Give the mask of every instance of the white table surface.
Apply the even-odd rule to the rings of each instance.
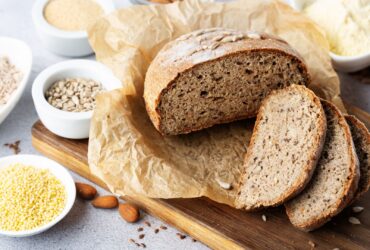
[[[135,230],[142,225],[145,229],[145,238],[139,241],[145,243],[148,249],[207,249],[207,247],[198,242],[194,243],[189,236],[182,241],[176,236],[177,230],[168,226],[168,230],[155,234],[153,229],[165,223],[146,214],[139,224],[128,224],[121,219],[117,211],[95,209],[87,202],[83,202],[77,199],[73,208],[64,220],[48,231],[36,236],[25,238],[9,238],[0,236],[0,250],[15,249],[80,249],[133,249],[137,247],[128,242],[129,237],[137,240],[139,233]],[[32,69],[32,73],[25,92],[16,108],[0,126],[0,156],[12,155],[12,151],[3,146],[3,144],[20,140],[21,153],[38,154],[31,144],[31,126],[38,118],[34,108],[30,92],[32,83],[37,74],[50,65],[67,59],[55,55],[49,52],[42,47],[33,27],[30,12],[33,1],[11,0],[0,0],[0,36],[8,36],[20,39],[28,43],[32,47],[34,63]],[[370,112],[370,82],[354,80],[353,76],[341,75],[341,79],[345,79],[345,84],[342,85],[343,98],[369,112]],[[128,0],[115,0],[116,6],[121,7],[129,5]],[[82,178],[72,172],[75,181],[89,182]],[[146,220],[150,221],[152,228],[145,227],[142,222]],[[99,194],[108,193],[98,187]]]

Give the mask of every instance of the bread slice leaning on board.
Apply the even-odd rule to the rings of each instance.
[[[274,36],[252,32],[243,32],[221,28],[214,28],[195,31],[182,36],[170,42],[162,48],[150,65],[146,74],[144,86],[144,98],[147,111],[152,122],[158,131],[164,135],[174,135],[187,133],[220,124],[256,116],[259,107],[263,99],[274,89],[280,89],[293,84],[308,85],[310,80],[306,67],[300,55],[286,42]]]
[[[313,176],[310,182],[304,190],[297,196],[285,204],[287,214],[292,224],[299,229],[306,231],[311,231],[323,225],[340,212],[351,203],[356,193],[360,176],[358,159],[356,153],[349,126],[340,111],[331,103],[322,100],[327,120],[327,129],[324,147]]]
[[[355,194],[354,201],[359,198],[370,189],[370,134],[368,130],[365,125],[354,116],[346,115],[345,117],[348,124],[350,128],[357,155],[359,160],[360,168],[360,178],[357,190]]]
[[[262,103],[256,121],[252,137],[245,157],[244,168],[238,192],[237,207],[249,210],[255,210],[264,207],[280,205],[303,190],[311,178],[324,145],[326,129],[326,117],[319,98],[310,90],[304,86],[292,85],[284,89],[273,91]]]

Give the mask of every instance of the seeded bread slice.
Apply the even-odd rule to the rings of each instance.
[[[302,58],[288,43],[276,37],[270,35],[251,32],[247,33],[223,28],[213,28],[193,32],[182,36],[175,40],[168,43],[157,55],[150,65],[146,74],[144,86],[144,98],[147,111],[152,122],[159,132],[165,135],[173,135],[187,133],[219,124],[256,116],[261,101],[274,89],[280,89],[292,84],[308,85],[309,81],[309,76]]]
[[[322,149],[325,138],[326,126],[325,114],[319,99],[312,91],[305,87],[296,84],[282,90],[273,91],[263,102],[259,111],[250,143],[247,152],[244,164],[244,170],[238,192],[237,207],[250,211],[265,207],[279,205],[301,192],[311,178]]]
[[[357,155],[359,160],[360,170],[360,178],[357,191],[356,191],[354,199],[355,200],[357,199],[369,190],[370,186],[370,134],[368,130],[364,124],[354,116],[349,116],[345,116],[345,117],[348,124],[350,128]]]
[[[358,160],[355,151],[351,135],[350,129],[344,117],[338,109],[332,104],[326,101],[322,101],[327,120],[327,132],[324,147],[313,177],[306,189],[292,200],[285,204],[287,214],[292,224],[299,229],[306,231],[311,231],[323,225],[333,217],[343,210],[352,200],[357,189],[360,174],[359,171]]]

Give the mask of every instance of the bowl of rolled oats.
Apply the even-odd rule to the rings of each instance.
[[[88,138],[92,114],[95,107],[96,96],[100,93],[116,89],[121,87],[121,83],[112,73],[109,68],[98,62],[90,60],[69,60],[48,67],[37,76],[32,87],[32,95],[36,110],[43,124],[52,132],[62,137],[73,139],[81,139]]]
[[[0,37],[0,125],[14,108],[18,102],[25,89],[31,71],[32,63],[32,54],[31,50],[27,44],[17,39],[6,37]]]

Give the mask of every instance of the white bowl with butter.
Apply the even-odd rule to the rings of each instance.
[[[33,6],[32,11],[32,17],[35,28],[41,41],[46,48],[50,51],[56,54],[64,56],[73,57],[77,57],[89,55],[93,53],[93,51],[88,41],[88,36],[86,30],[71,30],[67,28],[63,29],[59,27],[54,26],[46,20],[45,13],[45,9],[49,3],[54,0],[36,0]],[[102,16],[111,12],[115,9],[114,4],[112,0],[88,0],[90,1],[94,1],[94,4],[98,4],[101,8],[103,12]],[[55,18],[55,20],[59,20],[59,12]]]
[[[317,23],[326,32],[327,38],[331,48],[330,54],[334,68],[339,71],[346,72],[354,72],[370,66],[370,27],[368,24],[368,17],[370,14],[370,6],[361,6],[359,1],[346,1],[346,5],[340,0],[329,1],[325,0],[320,1],[314,0],[286,0],[293,8],[303,13]]]
[[[46,169],[50,171],[61,183],[64,187],[65,192],[66,196],[64,207],[62,211],[54,218],[50,221],[38,227],[32,229],[19,231],[10,231],[0,230],[0,235],[8,236],[13,237],[25,237],[35,235],[43,232],[47,230],[56,224],[64,218],[69,212],[73,206],[74,202],[75,202],[76,192],[75,184],[73,179],[69,172],[62,166],[56,162],[45,157],[34,155],[24,155],[21,154],[17,155],[9,156],[0,158],[0,170],[14,164],[21,164],[27,166],[31,166],[40,169]]]

